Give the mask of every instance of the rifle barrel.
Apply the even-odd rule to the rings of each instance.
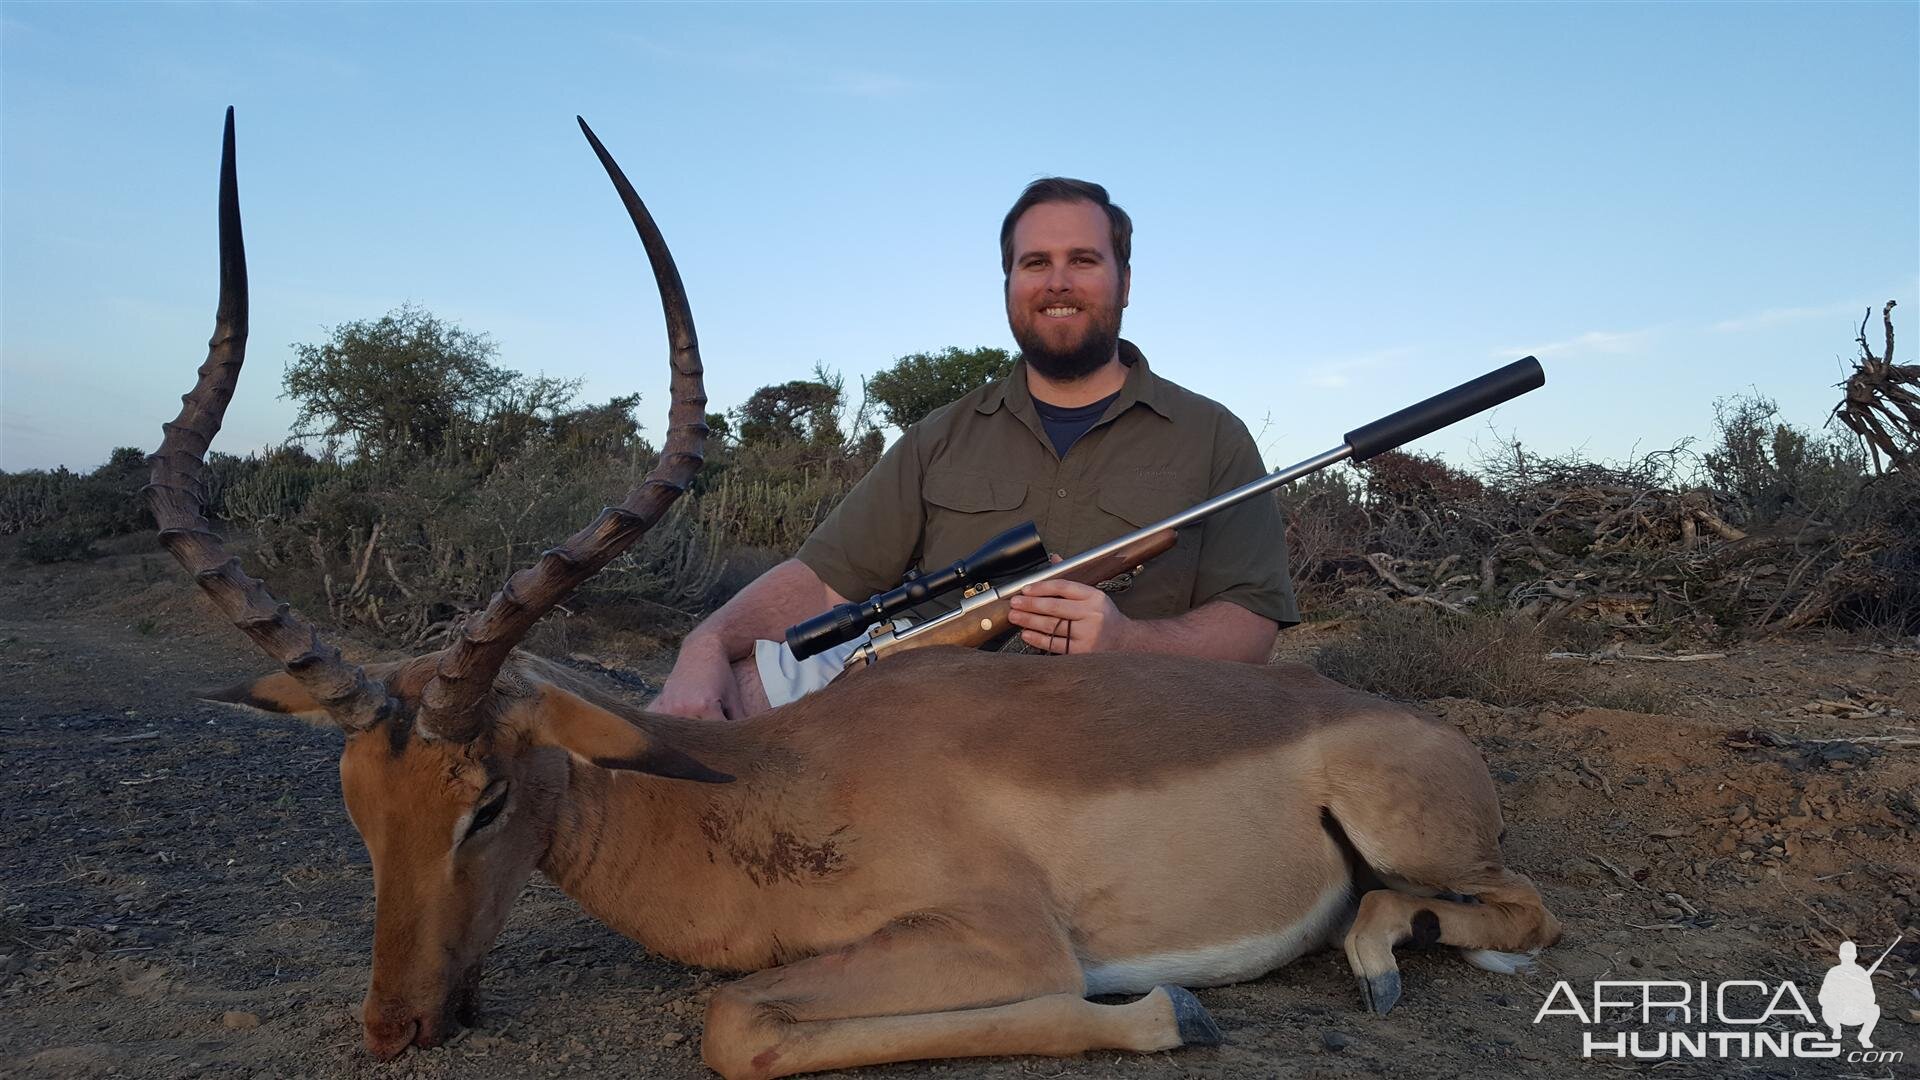
[[[1893,948],[1904,938],[1904,934],[1900,934],[1887,948],[1867,971],[1868,976],[1872,975],[1891,952]]]
[[[1536,357],[1528,356],[1347,433],[1342,445],[1214,497],[1178,513],[1055,564],[1039,568],[1005,584],[975,593],[956,611],[898,633],[886,628],[875,639],[904,644],[917,637],[933,642],[932,627],[946,629],[960,616],[992,602],[1010,598],[1041,582],[1064,577],[1092,563],[1109,557],[1152,534],[1173,530],[1347,459],[1363,461],[1545,385],[1544,373]],[[848,661],[849,666],[871,663],[877,656],[874,640],[860,647]]]
[[[1200,503],[1159,522],[1149,525],[1057,563],[1038,569],[995,590],[999,596],[1011,596],[1038,582],[1061,577],[1082,566],[1115,553],[1149,534],[1178,528],[1346,459],[1352,455],[1352,447],[1342,445]]]
[[[1349,458],[1363,461],[1544,385],[1544,373],[1536,357],[1528,356],[1348,433],[1342,446],[1282,469],[1057,564],[1039,569],[996,589],[997,596],[1012,596],[1039,582],[1058,577],[1085,564],[1110,555],[1147,534],[1180,527]]]

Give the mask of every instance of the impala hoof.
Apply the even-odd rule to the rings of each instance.
[[[1401,996],[1401,977],[1397,969],[1380,975],[1357,977],[1363,998],[1370,1010],[1377,1015],[1384,1016],[1390,1012]]]
[[[1210,1046],[1219,1045],[1223,1040],[1222,1034],[1206,1009],[1190,991],[1175,985],[1163,984],[1158,988],[1167,994],[1172,1003],[1179,1036],[1183,1045],[1191,1046],[1195,1045]]]

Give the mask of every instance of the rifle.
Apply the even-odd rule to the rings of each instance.
[[[1007,617],[1012,597],[1042,581],[1064,579],[1093,584],[1133,570],[1173,546],[1179,528],[1344,460],[1362,462],[1545,385],[1544,373],[1536,358],[1529,356],[1347,433],[1342,445],[1207,500],[1170,517],[1056,563],[1041,566],[996,586],[989,579],[1028,566],[1044,557],[1044,548],[1031,521],[1004,532],[968,557],[928,575],[910,574],[901,586],[859,602],[845,604],[786,630],[786,641],[796,657],[803,659],[859,636],[872,623],[880,624],[846,662],[848,667],[863,666],[899,652],[936,645],[980,646],[1004,637],[1014,629]],[[892,627],[892,615],[957,588],[964,589],[959,609],[903,629]]]

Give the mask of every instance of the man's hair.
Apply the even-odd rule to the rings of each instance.
[[[1027,186],[1005,216],[1000,233],[1000,242],[1004,275],[1010,275],[1013,258],[1013,234],[1017,221],[1029,210],[1038,205],[1049,203],[1091,202],[1105,212],[1110,224],[1112,249],[1116,260],[1123,271],[1130,266],[1132,224],[1129,216],[1121,207],[1113,203],[1104,187],[1088,181],[1062,177],[1048,177],[1034,181]]]

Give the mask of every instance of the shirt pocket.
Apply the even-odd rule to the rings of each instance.
[[[1182,614],[1190,609],[1200,553],[1200,529],[1195,525],[1179,529],[1174,547],[1146,564],[1140,573],[1133,575],[1125,590],[1113,594],[1113,599],[1122,612],[1132,618],[1161,618]],[[1150,526],[1202,502],[1206,494],[1189,489],[1174,473],[1139,474],[1101,487],[1094,500],[1100,516],[1101,542]]]
[[[926,504],[926,532],[920,564],[924,568],[940,568],[967,556],[992,537],[1023,520],[1018,512],[1027,499],[1028,488],[1024,482],[981,472],[938,468],[929,470],[923,483],[923,499]]]

